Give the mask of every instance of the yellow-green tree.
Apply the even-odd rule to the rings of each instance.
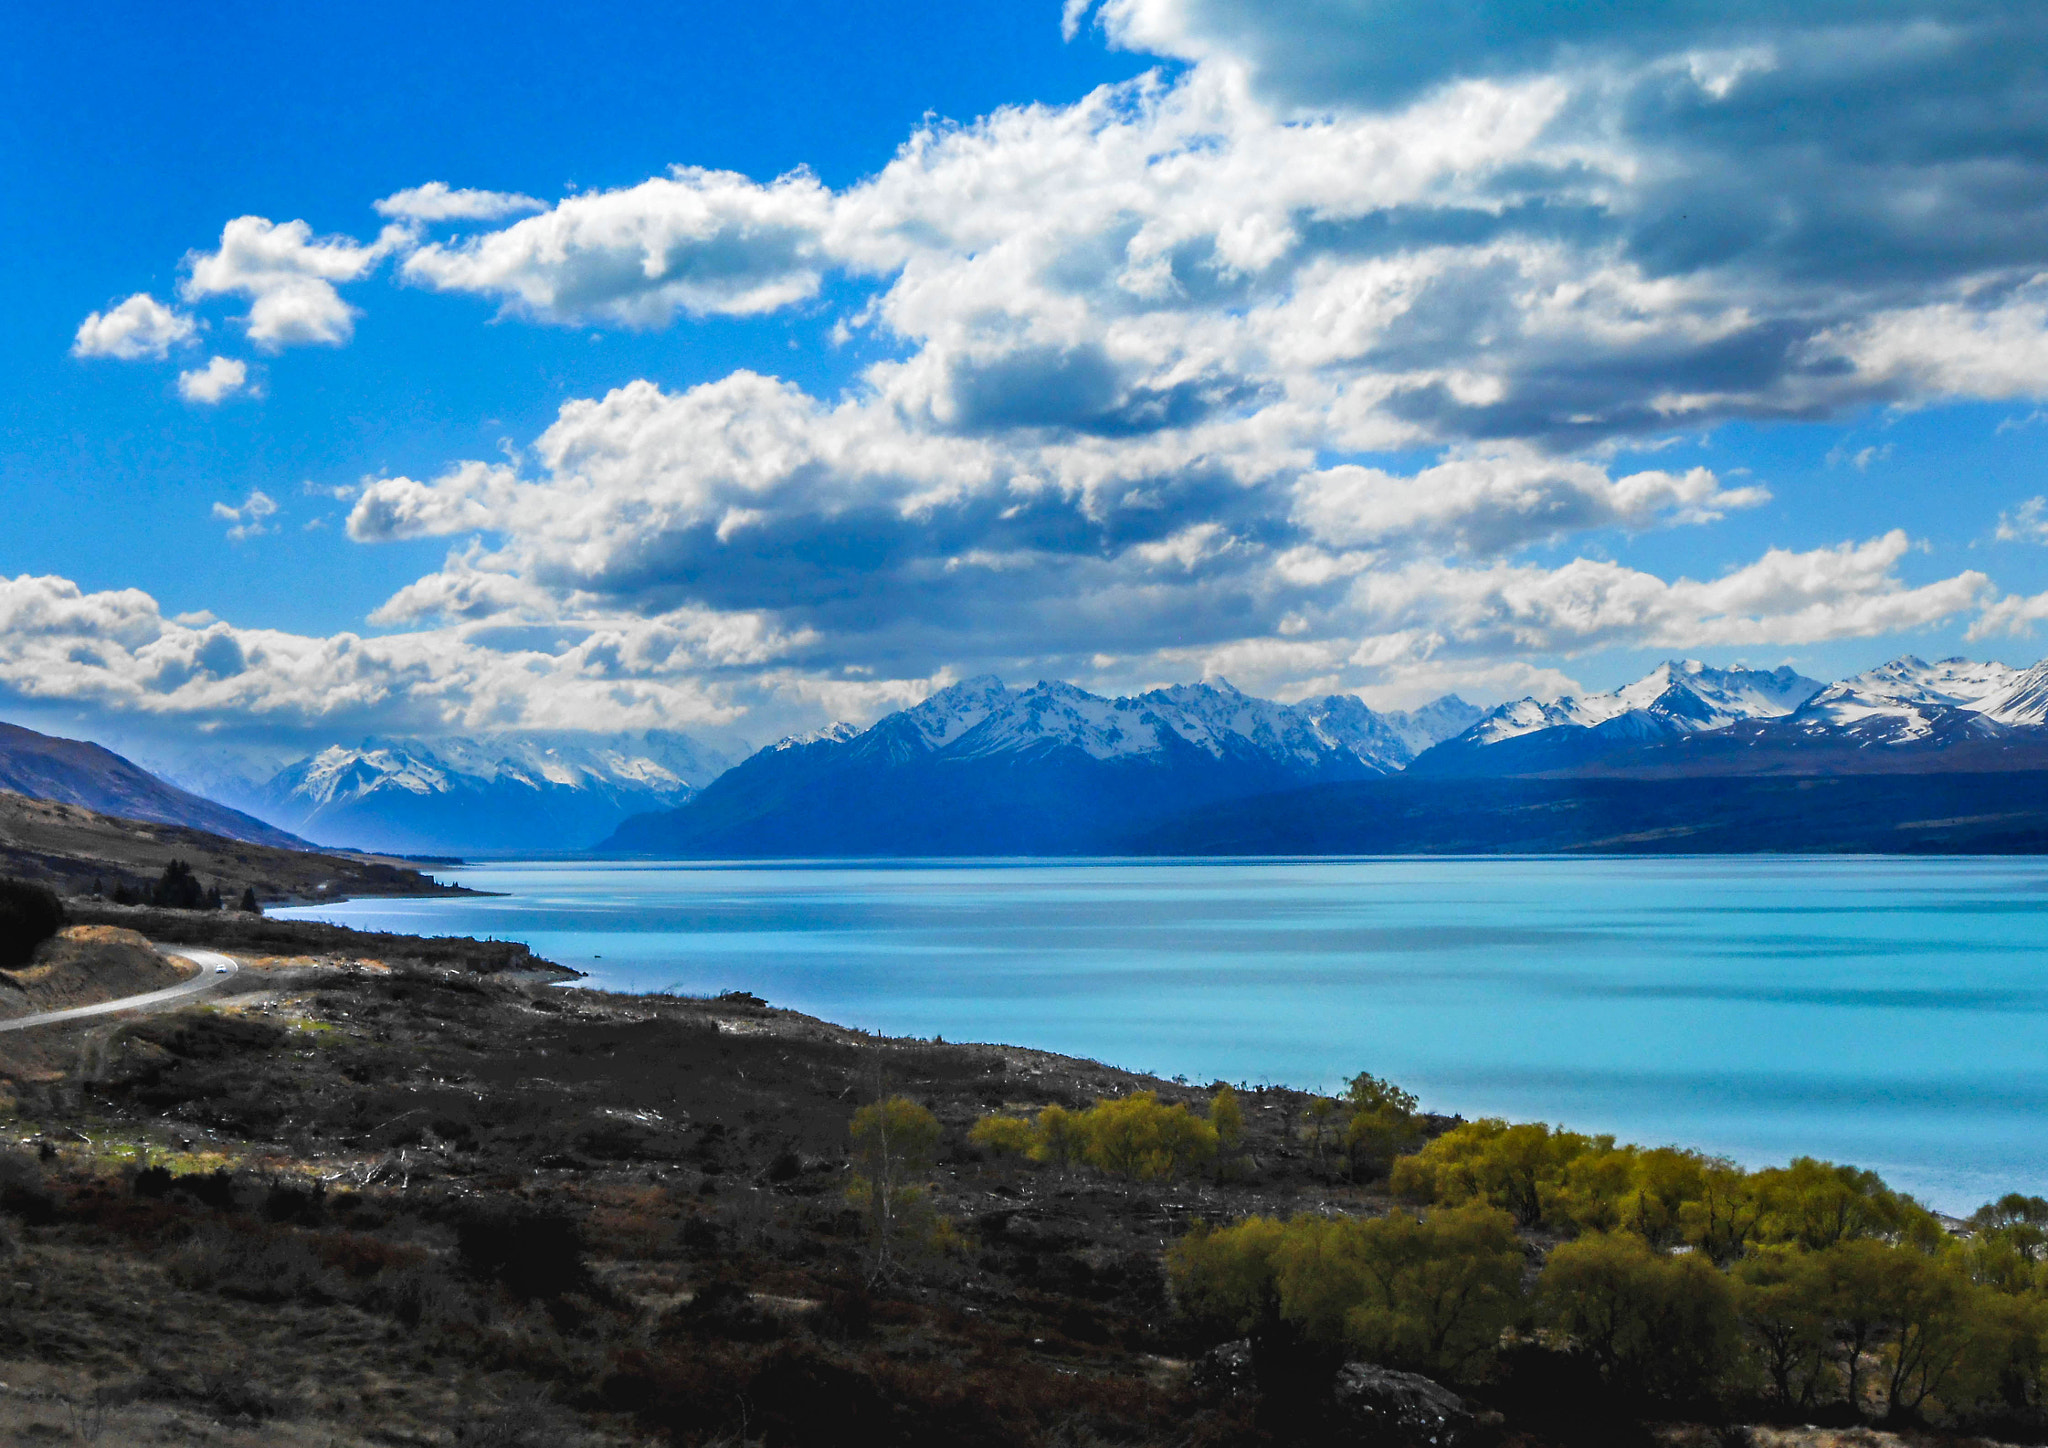
[[[927,1108],[899,1094],[856,1110],[850,1124],[854,1181],[850,1196],[868,1219],[877,1272],[886,1270],[906,1239],[927,1243],[938,1235],[940,1226],[930,1206],[924,1184],[935,1164],[940,1135],[939,1122]]]
[[[1476,1204],[1417,1217],[1400,1212],[1374,1219],[1303,1214],[1287,1222],[1257,1216],[1225,1228],[1198,1227],[1168,1251],[1168,1266],[1177,1301],[1192,1317],[1228,1332],[1258,1332],[1284,1321],[1309,1341],[1343,1347],[1370,1360],[1448,1377],[1464,1376],[1492,1352],[1519,1311],[1523,1255],[1510,1218],[1498,1209]]]
[[[1033,1159],[1053,1166],[1064,1174],[1083,1153],[1086,1145],[1086,1132],[1082,1124],[1082,1115],[1054,1103],[1040,1109],[1034,1123],[1034,1142],[1031,1149]]]
[[[1343,1134],[1344,1152],[1354,1178],[1369,1179],[1388,1173],[1394,1161],[1417,1146],[1422,1132],[1416,1113],[1416,1099],[1412,1094],[1369,1073],[1361,1073],[1350,1080],[1343,1100],[1351,1112]]]
[[[1656,1251],[1633,1233],[1598,1233],[1562,1245],[1552,1252],[1539,1280],[1538,1291],[1544,1318],[1588,1353],[1611,1385],[1656,1399],[1681,1400],[1705,1396],[1718,1387],[1734,1365],[1739,1333],[1731,1288],[1725,1276],[1698,1254],[1670,1255]]]
[[[1511,1218],[1498,1208],[1475,1203],[1435,1211],[1420,1219],[1401,1212],[1357,1223],[1357,1267],[1366,1291],[1346,1316],[1346,1337],[1370,1359],[1438,1376],[1463,1377],[1497,1348],[1503,1330],[1520,1312],[1524,1255]]]
[[[1199,1222],[1167,1251],[1168,1277],[1180,1309],[1193,1319],[1229,1336],[1255,1332],[1278,1318],[1279,1304],[1274,1256],[1288,1229],[1274,1217],[1253,1216],[1221,1229]]]
[[[1242,1146],[1244,1134],[1244,1117],[1238,1094],[1229,1084],[1219,1084],[1210,1101],[1209,1120],[1215,1131],[1219,1150],[1233,1154]]]
[[[977,1122],[968,1134],[969,1143],[988,1151],[998,1158],[1028,1156],[1037,1141],[1038,1135],[1032,1122],[1027,1118],[991,1114]]]
[[[1736,1263],[1731,1276],[1735,1303],[1753,1361],[1770,1395],[1784,1408],[1806,1412],[1826,1396],[1833,1372],[1832,1323],[1825,1283],[1817,1271],[1813,1255],[1795,1247],[1765,1247]]]
[[[1127,1178],[1167,1178],[1204,1164],[1216,1154],[1217,1136],[1214,1127],[1179,1104],[1168,1106],[1159,1102],[1155,1093],[1147,1091],[1096,1103],[1084,1116],[1084,1160],[1106,1173]]]
[[[1575,1158],[1596,1147],[1612,1149],[1612,1138],[1592,1138],[1535,1123],[1511,1124],[1499,1118],[1484,1118],[1455,1127],[1394,1164],[1391,1185],[1397,1194],[1419,1201],[1452,1206],[1478,1199],[1507,1211],[1523,1226],[1536,1226],[1552,1216],[1566,1181],[1566,1168]]]

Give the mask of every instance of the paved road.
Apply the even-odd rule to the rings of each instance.
[[[228,981],[240,969],[232,957],[216,952],[191,948],[164,949],[164,954],[181,958],[199,966],[198,974],[174,986],[148,993],[85,1006],[46,1012],[0,1021],[0,1033],[100,1015],[160,1006],[204,993]]]

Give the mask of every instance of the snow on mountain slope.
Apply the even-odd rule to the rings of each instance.
[[[675,807],[724,769],[724,758],[680,734],[653,731],[643,734],[599,735],[540,733],[481,738],[370,739],[357,746],[334,745],[279,772],[262,791],[265,816],[320,839],[380,849],[414,851],[548,851],[585,846],[634,812]]]
[[[1454,698],[1441,699],[1395,724],[1349,695],[1334,695],[1290,706],[1247,695],[1225,681],[1173,686],[1130,697],[1104,698],[1063,682],[1043,681],[1024,689],[1009,689],[990,675],[958,683],[856,735],[829,733],[786,743],[812,742],[820,736],[856,742],[864,753],[901,757],[907,748],[973,758],[1068,747],[1099,761],[1145,758],[1188,747],[1213,759],[1257,758],[1314,772],[1342,759],[1382,772],[1401,767],[1416,752],[1413,741],[1437,734],[1478,711]]]
[[[1487,712],[1451,693],[1412,710],[1386,712],[1378,716],[1401,742],[1411,758],[1436,744],[1461,734]]]
[[[1608,733],[1637,737],[1716,730],[1745,719],[1772,718],[1789,714],[1824,687],[1786,667],[1768,671],[1743,668],[1715,669],[1694,660],[1673,660],[1659,665],[1643,678],[1610,693],[1541,701],[1526,697],[1497,707],[1457,738],[1462,745],[1483,746],[1548,729],[1567,726],[1606,728]]]
[[[2038,727],[2048,723],[2048,659],[2022,672],[2006,671],[2008,676],[1997,689],[1981,697],[1974,705],[1978,712],[2002,724],[2019,727]]]
[[[1828,686],[1805,703],[1794,716],[1798,726],[1810,733],[1852,729],[1900,743],[1928,737],[1952,710],[1981,712],[2002,722],[2024,722],[2001,717],[2002,701],[2025,675],[2002,663],[1981,663],[1957,657],[1930,664],[1914,656],[1905,656]]]
[[[857,733],[838,729],[773,745],[732,769],[679,809],[629,819],[600,849],[690,856],[1053,854],[1101,851],[1146,824],[1213,801],[1393,773],[1413,756],[1410,740],[1453,726],[1473,711],[1459,700],[1440,700],[1393,725],[1348,695],[1288,705],[1249,696],[1222,681],[1157,689],[1134,697],[1106,698],[1060,681],[1012,690],[993,677],[978,677],[952,686]]]

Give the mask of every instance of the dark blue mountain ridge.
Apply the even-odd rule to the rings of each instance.
[[[73,805],[119,818],[182,826],[246,842],[290,849],[311,849],[306,841],[249,815],[174,786],[98,744],[46,735],[17,725],[0,723],[0,789],[29,797]]]
[[[1141,824],[1199,805],[1311,784],[1381,776],[1403,767],[1421,746],[1477,717],[1479,710],[1452,698],[1404,715],[1379,715],[1347,695],[1287,706],[1245,695],[1226,683],[1185,685],[1112,700],[1054,681],[1016,691],[985,675],[954,685],[861,731],[845,726],[764,749],[707,786],[678,809],[631,818],[599,847],[600,851],[690,857],[1066,855],[1100,852]]]

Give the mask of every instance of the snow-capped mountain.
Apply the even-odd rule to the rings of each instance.
[[[1413,770],[1423,775],[1721,774],[1795,774],[2034,769],[2048,758],[2048,664],[2021,671],[2004,664],[1951,658],[1933,664],[1909,655],[1824,687],[1791,671],[1713,670],[1689,661],[1669,663],[1615,693],[1546,702],[1521,699],[1492,712],[1469,730],[1417,759]]]
[[[1226,683],[1185,685],[1108,699],[1057,681],[1014,690],[986,675],[950,687],[861,731],[840,728],[770,746],[729,772],[681,808],[628,821],[602,848],[689,855],[1077,853],[1106,848],[1141,822],[1209,801],[1327,781],[1370,777],[1398,771],[1425,745],[1460,727],[1478,712],[1454,697],[1390,719],[1348,696],[1331,696],[1290,706],[1246,695]]]
[[[1804,732],[1815,735],[1831,731],[1853,731],[1866,740],[1901,743],[1929,738],[1939,729],[1951,725],[1958,711],[2000,717],[1985,706],[1996,706],[2022,673],[2006,665],[1951,658],[1931,664],[1910,655],[1825,687],[1800,707],[1793,722]]]
[[[1640,737],[1718,729],[1743,719],[1776,717],[1789,714],[1824,687],[1785,666],[1771,671],[1711,668],[1693,659],[1663,662],[1642,678],[1611,693],[1562,698],[1544,703],[1529,697],[1507,703],[1488,713],[1460,736],[1460,742],[1481,746],[1564,725],[1595,729],[1632,714],[1645,715],[1627,735]]]
[[[334,745],[283,769],[260,791],[258,813],[294,832],[334,844],[405,853],[542,852],[583,849],[635,813],[676,806],[724,769],[725,759],[681,734],[653,731],[643,734],[604,735],[537,733],[480,738],[370,739],[356,746]]]

